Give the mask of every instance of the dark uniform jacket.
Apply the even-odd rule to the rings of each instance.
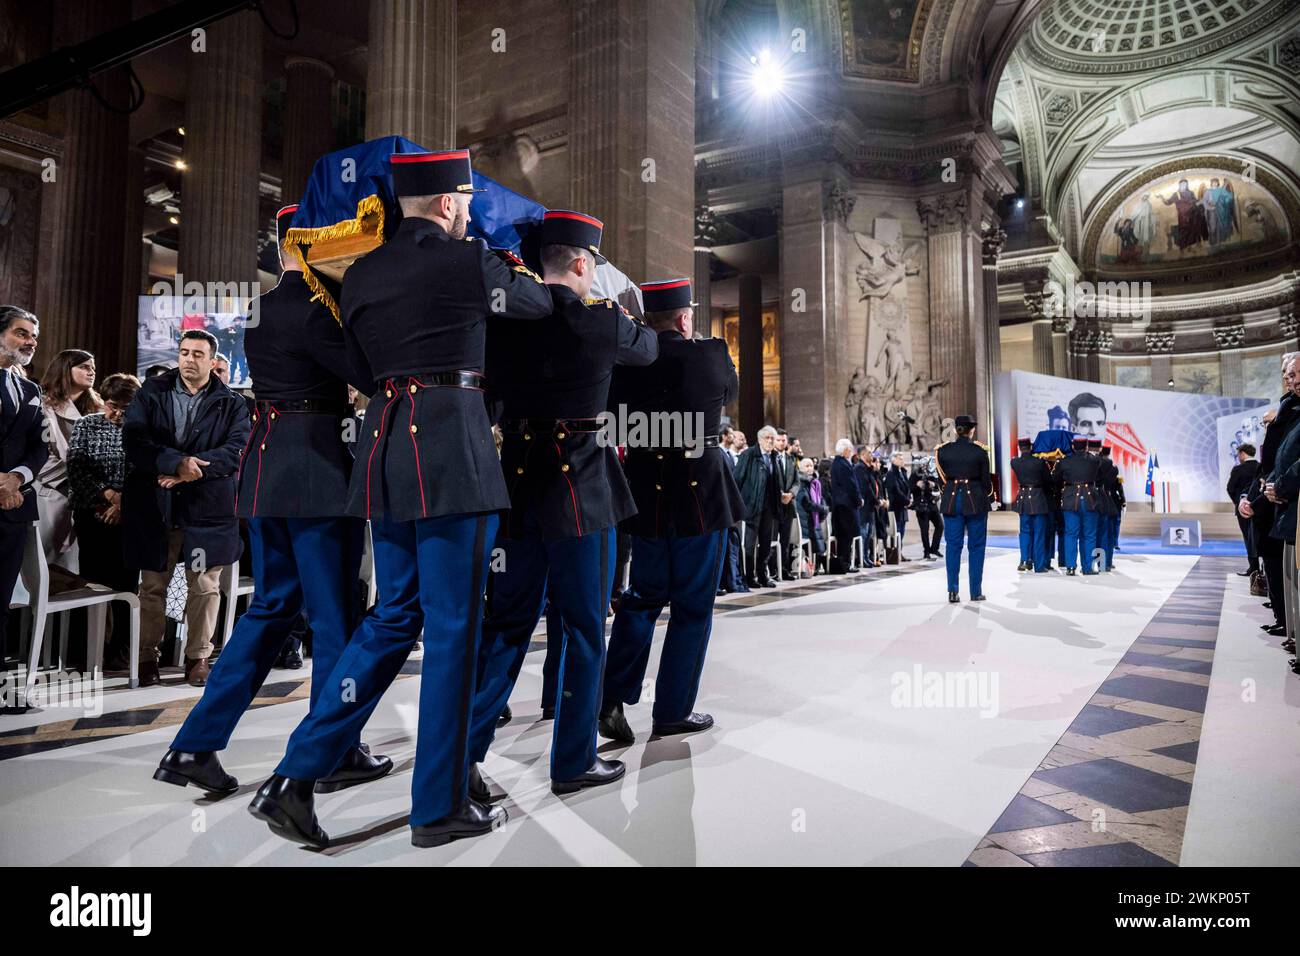
[[[483,372],[487,324],[500,318],[543,319],[553,312],[551,296],[539,278],[520,266],[510,267],[479,240],[456,240],[431,220],[414,217],[404,219],[390,240],[354,263],[345,275],[341,298],[344,332],[358,377],[374,379],[377,388],[367,410],[349,492],[348,513],[364,517],[385,515],[394,520],[499,511],[510,505],[492,433],[482,387],[465,388],[434,384],[432,373],[461,371]]]
[[[510,497],[511,510],[506,527],[507,536],[523,537],[526,519],[537,524],[544,539],[577,537],[606,529],[637,511],[617,458],[616,443],[598,431],[597,417],[608,409],[611,377],[616,365],[649,365],[659,353],[655,334],[633,320],[609,299],[588,305],[565,285],[548,285],[555,312],[543,322],[497,320],[489,333],[488,366],[492,404],[501,408],[503,439],[500,465]]]
[[[1099,459],[1088,454],[1075,452],[1060,461],[1055,470],[1055,477],[1062,487],[1061,498],[1063,511],[1071,511],[1082,510],[1088,512],[1100,511],[1096,487],[1101,469],[1101,463]]]
[[[48,447],[44,437],[45,421],[40,389],[36,383],[20,377],[11,369],[5,373],[17,379],[21,403],[15,407],[8,388],[0,381],[0,473],[9,472],[21,466],[27,467],[34,479],[40,472],[48,457]],[[18,523],[35,522],[38,518],[36,495],[29,482],[25,490],[23,504],[16,509],[0,510],[0,521]],[[7,608],[2,608],[0,613],[7,613]]]
[[[830,475],[830,499],[832,507],[859,509],[864,505],[864,492],[861,487],[856,468],[843,456],[837,455],[832,459]]]
[[[986,446],[965,436],[960,436],[953,441],[941,444],[936,448],[935,459],[940,476],[944,483],[940,509],[943,515],[957,515],[957,489],[964,489],[967,493],[962,496],[962,514],[970,516],[989,513],[992,492],[992,480]]]
[[[1019,485],[1016,498],[1010,505],[1010,509],[1024,515],[1042,515],[1051,513],[1049,490],[1052,480],[1052,475],[1049,467],[1045,461],[1030,454],[1023,454],[1011,460],[1010,465]]]
[[[171,528],[185,529],[181,558],[188,566],[194,566],[196,552],[202,551],[201,563],[208,568],[235,563],[242,552],[235,501],[240,456],[249,441],[251,429],[245,399],[212,375],[186,433],[177,444],[171,394],[180,373],[174,369],[145,381],[125,413],[122,438],[128,469],[122,497],[122,527],[127,567],[161,572],[167,570],[166,537]],[[159,475],[175,475],[183,458],[193,456],[209,461],[199,481],[182,483],[167,491],[156,484]]]
[[[909,477],[908,481],[911,498],[911,509],[920,514],[938,513],[938,496],[941,489],[941,485],[938,479],[916,469]]]
[[[260,297],[256,323],[250,323],[245,334],[245,349],[257,396],[251,436],[240,469],[237,510],[240,517],[324,517],[345,515],[353,459],[348,443],[357,437],[357,425],[347,398],[348,379],[363,394],[374,392],[373,380],[355,380],[342,329],[323,305],[311,301],[312,293],[300,272],[286,271],[275,288]]]
[[[659,356],[653,365],[644,368],[626,367],[615,371],[612,405],[626,405],[629,412],[673,412],[702,422],[702,434],[694,435],[699,442],[709,437],[709,446],[688,456],[682,448],[627,448],[623,466],[636,501],[637,514],[622,523],[622,531],[647,538],[688,537],[729,529],[747,512],[727,453],[715,444],[723,406],[737,398],[738,376],[723,339],[687,339],[675,330],[658,333]]]
[[[1116,489],[1119,483],[1119,472],[1114,463],[1108,459],[1099,457],[1096,503],[1098,513],[1107,516],[1113,516],[1119,513],[1115,498]]]
[[[1231,469],[1226,488],[1227,494],[1235,509],[1240,497],[1251,494],[1260,466],[1259,460],[1249,459],[1244,462],[1240,462]]]
[[[892,464],[884,477],[884,486],[890,510],[895,511],[907,510],[909,504],[910,490],[908,476],[904,469]]]

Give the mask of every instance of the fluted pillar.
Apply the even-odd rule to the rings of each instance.
[[[46,201],[57,204],[47,298],[41,326],[41,344],[35,365],[41,370],[58,351],[73,347],[92,351],[102,367],[120,362],[123,338],[134,325],[134,314],[123,315],[123,197],[127,187],[129,131],[128,116],[102,106],[87,89],[61,94],[66,123],[64,152],[53,183],[44,186]],[[59,47],[83,41],[130,22],[130,0],[105,0],[94,3],[65,3],[55,6],[54,46]],[[94,77],[95,87],[103,98],[121,111],[127,106],[131,91],[124,72],[115,70]]]
[[[762,284],[760,275],[747,273],[739,276],[739,378],[740,382],[739,417],[741,428],[753,444],[757,444],[756,432],[764,423],[763,339],[762,328]]]
[[[249,132],[260,129],[262,23],[255,11],[234,14],[207,27],[206,52],[191,54],[189,89],[186,106],[185,171],[182,185],[178,269],[186,282],[220,283],[257,281],[258,199],[261,150],[261,138]]]
[[[988,345],[985,333],[982,242],[977,219],[973,224],[967,192],[960,190],[922,198],[918,203],[918,211],[927,233],[929,290],[931,378],[947,380],[948,384],[940,393],[945,417],[973,414],[986,430],[990,425],[988,400],[981,382],[988,373]]]
[[[325,62],[310,57],[292,56],[285,60],[286,85],[281,186],[281,199],[286,205],[297,201],[302,195],[312,168],[316,160],[336,147],[332,108],[333,68]]]
[[[575,0],[571,3],[573,51],[569,64],[569,117],[568,150],[573,208],[598,216],[605,224],[602,248],[629,277],[641,281],[693,273],[695,72],[695,6],[687,0],[658,0],[652,5],[633,0]]]
[[[138,340],[133,319],[138,313],[139,296],[147,290],[147,246],[143,235],[144,201],[143,197],[145,154],[142,148],[131,146],[127,155],[126,185],[123,199],[122,238],[123,248],[122,275],[122,304],[123,330],[115,357],[106,355],[98,362],[102,371],[116,370],[133,371],[136,367],[136,355]]]
[[[431,150],[456,147],[456,0],[370,0],[366,113],[366,138],[370,139],[391,135],[401,135]]]
[[[983,325],[985,348],[983,366],[976,369],[977,383],[977,420],[985,423],[986,434],[992,434],[996,378],[1001,369],[1001,346],[997,278],[998,260],[1007,237],[1005,232],[995,225],[982,232],[982,269]]]
[[[1037,374],[1054,375],[1052,324],[1051,319],[1035,319],[1032,324],[1033,370]]]

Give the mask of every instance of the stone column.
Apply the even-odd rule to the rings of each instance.
[[[723,338],[724,333],[721,316],[715,320],[711,304],[711,249],[717,234],[716,217],[706,205],[696,209],[693,281],[694,297],[699,304],[695,312],[696,334]]]
[[[335,131],[333,119],[332,98],[334,70],[328,63],[308,57],[292,56],[285,60],[286,86],[281,184],[281,202],[285,205],[297,202],[303,193],[312,168],[316,160],[335,148]]]
[[[982,278],[985,356],[985,366],[980,384],[985,434],[991,434],[995,404],[996,377],[1001,371],[1001,348],[998,295],[997,262],[1007,237],[1005,232],[995,225],[982,232]]]
[[[836,328],[835,292],[837,235],[853,209],[855,198],[839,185],[829,188],[819,178],[786,184],[782,194],[779,260],[783,300],[781,304],[781,345],[782,414],[784,427],[801,441],[803,448],[819,452],[832,450],[835,439],[845,436],[836,415],[842,416],[845,384],[838,372],[839,343]]]
[[[366,139],[392,135],[404,136],[430,150],[456,148],[456,0],[370,0],[366,113]]]
[[[1052,360],[1053,374],[1058,377],[1073,377],[1073,364],[1071,360],[1070,337],[1073,327],[1073,320],[1067,317],[1059,316],[1051,319],[1052,327]]]
[[[761,277],[756,274],[744,274],[739,277],[739,375],[740,380],[739,413],[740,426],[752,444],[757,444],[756,432],[764,423],[764,402],[762,316],[762,292]]]
[[[987,345],[984,329],[984,307],[982,245],[977,220],[973,227],[967,191],[962,190],[925,197],[918,201],[918,212],[927,233],[929,292],[931,378],[947,380],[948,384],[940,393],[945,417],[967,414],[974,415],[987,435],[992,424],[983,381],[988,376]]]
[[[1145,334],[1145,347],[1150,356],[1151,372],[1151,387],[1155,389],[1169,389],[1168,383],[1172,377],[1172,356],[1175,346],[1175,334],[1170,328],[1149,328]]]
[[[1033,357],[1033,371],[1040,374],[1049,375],[1054,375],[1054,357],[1052,327],[1051,319],[1041,318],[1033,320],[1032,327]]]
[[[1113,342],[1113,335],[1107,322],[1094,321],[1076,330],[1072,343],[1075,362],[1075,376],[1091,382],[1110,384],[1110,352]]]
[[[570,86],[568,148],[573,208],[596,215],[606,222],[602,248],[629,277],[639,281],[693,274],[695,18],[690,0],[659,0],[654,4],[573,0],[572,9],[573,53],[569,64]]]
[[[135,317],[123,315],[123,197],[128,185],[129,116],[103,107],[89,90],[75,90],[59,96],[65,119],[65,151],[56,168],[54,183],[44,185],[46,202],[56,205],[50,263],[51,282],[41,325],[41,344],[32,373],[37,375],[60,350],[76,347],[95,353],[100,367],[113,366],[121,359],[123,338]],[[130,0],[107,0],[95,3],[56,4],[54,19],[54,47],[78,43],[130,22]],[[121,110],[126,108],[132,91],[123,70],[114,70],[94,77],[94,86],[106,101]]]
[[[182,181],[178,270],[186,282],[249,283],[257,281],[258,200],[261,151],[260,137],[249,132],[260,128],[262,23],[255,11],[235,14],[207,27],[206,53],[192,53],[186,114],[185,161],[189,164]]]
[[[1243,322],[1238,321],[1232,324],[1216,327],[1213,331],[1216,344],[1220,350],[1220,394],[1226,396],[1239,396],[1243,394],[1245,386],[1244,381],[1241,348],[1246,339],[1246,331]]]

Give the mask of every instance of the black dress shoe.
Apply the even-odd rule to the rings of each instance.
[[[766,588],[774,588],[778,586],[778,582],[774,579],[770,577],[760,580],[760,586]]]
[[[155,780],[183,787],[191,784],[212,794],[228,795],[238,790],[238,781],[224,770],[215,752],[190,753],[169,749],[153,775]]]
[[[501,727],[507,725],[512,719],[512,711],[508,704],[506,706],[497,719],[496,726]]]
[[[724,589],[720,588],[716,591],[715,597],[721,597],[726,595],[731,592]]]
[[[411,826],[411,841],[413,846],[423,848],[440,846],[458,839],[480,836],[504,825],[508,818],[505,808],[500,806],[489,806],[469,797],[457,810],[447,816],[428,825]]]
[[[626,719],[623,710],[622,702],[602,707],[599,717],[598,730],[599,735],[608,739],[627,744],[635,743],[635,735]]]
[[[468,793],[471,799],[483,804],[489,804],[492,799],[491,790],[482,777],[478,763],[473,763],[470,767],[468,775]]]
[[[1294,652],[1296,647],[1295,641],[1292,639],[1288,639],[1280,643],[1282,648],[1290,652]]]
[[[1284,629],[1283,625],[1275,622],[1271,624],[1261,624],[1260,629],[1269,633],[1273,633],[1279,629]]]
[[[1076,573],[1076,568],[1071,567],[1067,567],[1066,572],[1068,576],[1075,576],[1077,572]]]
[[[981,602],[986,600],[986,596],[981,593],[981,594],[971,596],[970,600],[973,601]]]
[[[306,780],[294,780],[274,773],[261,787],[249,806],[249,813],[268,824],[274,834],[292,842],[319,848],[327,847],[330,839],[320,826],[314,812],[313,789],[316,781]]]
[[[939,558],[943,557],[943,555],[941,551],[934,551],[932,556],[935,558]]]
[[[710,728],[715,724],[712,715],[693,712],[684,720],[669,722],[654,722],[652,728],[653,735],[660,737],[699,732]]]
[[[1247,570],[1235,572],[1237,576],[1250,576],[1253,572],[1248,569]]]
[[[394,765],[388,756],[372,756],[367,744],[360,744],[347,753],[338,767],[331,775],[317,782],[314,789],[314,793],[330,793],[377,779],[389,773]]]
[[[1028,562],[1021,561],[1018,565],[1016,571],[1023,571],[1028,570],[1029,566]]]
[[[1272,636],[1282,636],[1286,634],[1286,629],[1284,625],[1278,624],[1264,626],[1264,631]]]
[[[733,589],[733,593],[749,593],[752,589],[744,583],[740,583]]]
[[[957,591],[948,591],[948,599],[949,603],[959,603],[959,595]]]
[[[277,659],[275,666],[278,669],[301,669],[304,665],[303,659],[299,651],[293,650]]]
[[[1271,609],[1273,605],[1272,604],[1271,602],[1262,602],[1262,606],[1267,609]]]
[[[574,778],[566,780],[553,780],[551,788],[556,795],[573,793],[583,789],[600,786],[614,782],[622,778],[626,770],[624,763],[618,760],[606,760],[597,756],[595,763],[584,773]]]

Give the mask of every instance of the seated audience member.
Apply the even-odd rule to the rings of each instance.
[[[122,533],[122,495],[126,474],[126,459],[121,436],[125,412],[142,384],[133,374],[117,373],[106,378],[99,389],[105,411],[86,415],[77,422],[68,445],[67,464],[73,522],[79,545],[81,576],[87,580],[120,591],[137,592],[139,572],[125,566]],[[129,610],[122,601],[111,604],[110,630],[105,655],[105,670],[125,670],[129,662]]]
[[[8,666],[11,648],[5,643],[9,606],[21,567],[29,534],[38,517],[34,477],[42,469],[49,452],[43,435],[44,425],[40,388],[26,377],[24,370],[34,357],[39,333],[39,324],[36,316],[16,306],[0,305],[0,666]]]
[[[122,507],[126,563],[141,570],[141,686],[159,683],[159,653],[165,627],[165,595],[175,564],[183,563],[187,580],[185,678],[193,687],[206,684],[219,603],[219,577],[224,566],[236,563],[242,550],[235,511],[236,473],[252,427],[245,401],[212,374],[217,340],[207,331],[192,329],[181,334],[178,368],[146,381],[127,411],[122,436],[128,464]]]
[[[69,440],[77,423],[85,415],[100,412],[102,405],[94,387],[96,375],[95,359],[88,351],[69,349],[57,353],[50,362],[41,381],[46,428],[45,435],[50,454],[37,478],[39,523],[43,547],[49,564],[76,573],[78,569],[67,462]]]

